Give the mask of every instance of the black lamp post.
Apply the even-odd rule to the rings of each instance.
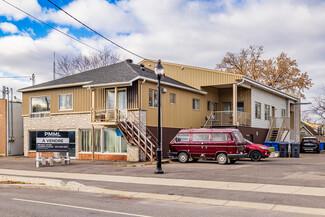
[[[161,61],[159,58],[158,62],[155,67],[155,74],[157,75],[158,83],[158,138],[157,155],[156,153],[157,159],[157,166],[155,172],[155,174],[162,174],[165,172],[162,170],[161,163],[161,89],[160,85],[161,81],[161,76],[163,75],[164,71],[164,69],[161,63]]]

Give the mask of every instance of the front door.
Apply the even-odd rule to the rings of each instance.
[[[109,121],[114,121],[115,119],[115,90],[113,89],[111,89],[107,91],[106,104],[106,119]],[[125,88],[123,89],[118,89],[117,96],[117,108],[120,112],[120,118],[125,118],[127,113],[126,111],[127,109],[127,99],[126,90]]]
[[[272,106],[272,118],[276,117],[275,116],[275,108],[276,107]]]
[[[224,102],[226,103],[222,103],[223,112],[222,113],[221,120],[221,124],[224,125],[232,125],[233,119],[231,109],[231,103],[229,102]]]
[[[75,131],[70,131],[68,132],[69,138],[69,156],[72,157],[76,157],[75,142]]]

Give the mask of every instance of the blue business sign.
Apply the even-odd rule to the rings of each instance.
[[[69,152],[69,133],[66,131],[39,131],[37,132],[36,141],[36,152]]]

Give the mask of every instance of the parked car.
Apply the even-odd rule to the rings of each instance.
[[[180,163],[185,163],[190,160],[196,161],[201,158],[206,159],[212,159],[216,160],[219,164],[234,163],[239,159],[244,158],[248,155],[244,153],[245,149],[245,141],[242,135],[238,129],[190,129],[186,130],[181,130],[170,143],[170,149],[168,153],[169,157],[173,159],[178,159]]]
[[[320,144],[316,137],[303,137],[300,146],[300,152],[302,153],[306,151],[317,151],[315,152],[320,153]]]
[[[261,160],[262,158],[266,158],[270,156],[270,152],[269,147],[264,145],[258,144],[254,144],[254,143],[250,141],[245,139],[246,145],[245,143],[246,147],[245,151],[248,155],[248,156],[251,160],[256,162]]]

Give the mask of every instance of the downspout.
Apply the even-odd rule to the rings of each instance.
[[[237,100],[236,100],[238,103],[238,86],[245,82],[245,78],[243,75],[242,80],[242,81],[238,83],[236,81],[237,85],[236,83],[236,90],[237,88],[236,93]],[[238,118],[236,116],[236,122],[238,122]],[[236,109],[238,109],[237,105],[236,104]],[[236,110],[236,114],[237,116],[237,112]],[[251,118],[252,120],[252,117]]]
[[[146,81],[146,79],[145,79],[141,82],[140,89],[141,98],[140,103],[140,110],[142,110],[142,98],[143,100],[142,93],[142,83],[143,85]]]
[[[11,140],[12,144],[14,142],[13,129],[14,125],[13,116],[13,90],[11,87]]]
[[[141,115],[142,111],[142,98],[143,100],[142,93],[142,88],[143,90],[142,85],[143,84],[147,81],[146,80],[145,78],[140,84],[140,103],[139,118],[139,130],[140,128]],[[141,159],[141,155],[139,152],[139,158],[141,161],[140,157]],[[145,131],[147,130],[145,129],[144,129]]]
[[[244,83],[245,79],[245,77],[242,77],[242,81],[238,83],[237,82],[237,86],[243,83]]]
[[[6,91],[7,99],[6,105],[7,113],[6,111],[7,115],[6,113],[7,129],[7,139],[6,150],[7,148],[6,153],[7,151],[6,156],[10,155],[9,154],[9,131],[10,127],[9,118],[9,89],[10,88],[6,87]]]

